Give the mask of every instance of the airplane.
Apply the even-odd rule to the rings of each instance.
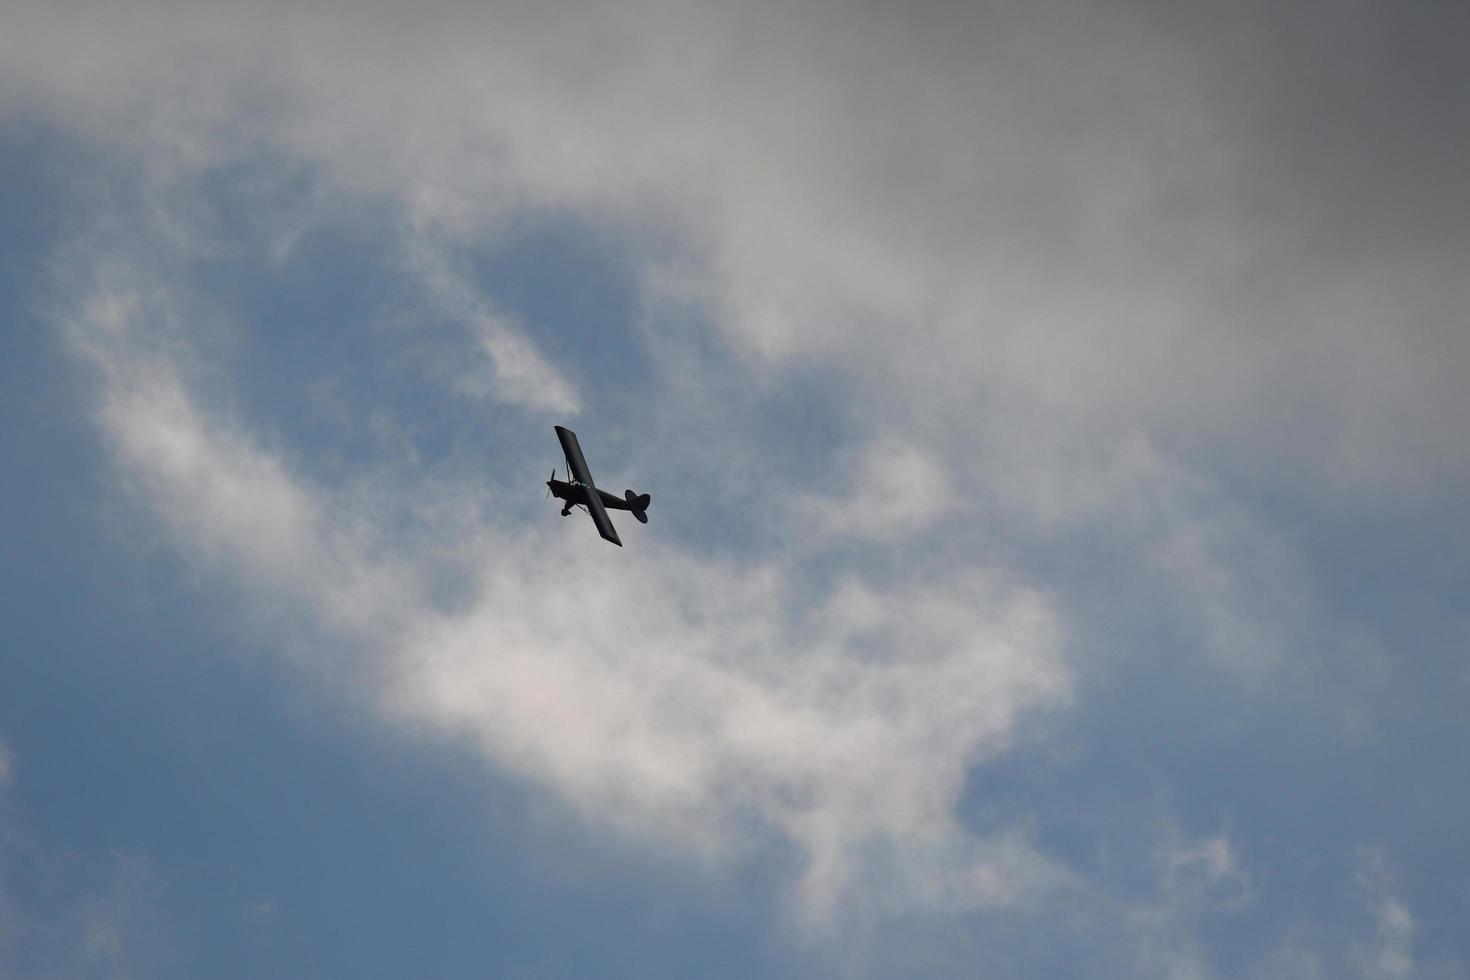
[[[602,538],[621,547],[622,543],[605,509],[629,510],[640,523],[647,524],[646,510],[651,499],[649,494],[636,494],[629,488],[621,498],[595,487],[575,433],[557,424],[554,428],[561,445],[571,481],[556,480],[554,468],[547,483],[548,497],[553,496],[566,502],[560,514],[568,517],[573,506],[582,506],[589,513]]]

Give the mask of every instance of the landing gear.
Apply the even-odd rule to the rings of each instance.
[[[561,510],[561,516],[566,517],[570,515],[570,506],[569,506]]]

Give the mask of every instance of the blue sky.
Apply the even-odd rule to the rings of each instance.
[[[1467,811],[1466,413],[1467,106],[1453,43],[1464,16],[1440,9],[1017,5],[878,8],[816,2],[755,8],[647,3],[600,11],[489,5],[21,5],[0,42],[0,484],[0,974],[28,977],[1462,977],[1470,970]],[[649,525],[621,520],[621,551],[541,498],[558,452],[551,425],[576,429],[600,484],[652,493]]]

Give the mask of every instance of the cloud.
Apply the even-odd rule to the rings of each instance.
[[[573,571],[535,560],[527,548],[498,563],[470,615],[431,621],[405,652],[391,698],[409,713],[470,734],[501,764],[546,778],[596,817],[717,854],[740,836],[739,814],[750,814],[802,844],[806,866],[800,885],[810,907],[821,912],[860,899],[865,850],[894,847],[901,888],[932,904],[942,892],[971,903],[1006,885],[996,869],[986,874],[955,824],[953,810],[966,768],[1002,749],[1018,709],[1054,701],[1066,691],[1066,673],[1055,658],[1052,615],[1040,599],[975,572],[953,583],[924,582],[881,596],[849,582],[815,612],[781,616],[785,577],[767,568],[739,576],[664,552],[623,564],[580,558]],[[607,577],[623,578],[627,587],[598,586]]]
[[[802,855],[797,885],[813,918],[859,893],[936,906],[996,902],[1045,876],[1030,844],[965,834],[952,811],[965,770],[1003,751],[1023,711],[1064,701],[1082,665],[1059,653],[1074,616],[1099,649],[1154,649],[1158,616],[1122,639],[1108,632],[1121,583],[1138,583],[1149,612],[1178,609],[1187,648],[1297,677],[1344,633],[1299,566],[1290,533],[1259,515],[1256,497],[1284,496],[1314,512],[1363,500],[1394,513],[1466,482],[1466,235],[1453,202],[1470,200],[1460,162],[1466,112],[1435,17],[1413,14],[1392,31],[1369,9],[1183,16],[1145,5],[926,5],[897,16],[875,7],[642,3],[569,11],[558,5],[294,5],[34,4],[12,10],[0,48],[3,112],[60,127],[126,174],[131,203],[107,202],[56,266],[84,298],[57,313],[99,380],[101,430],[125,480],[174,532],[189,558],[232,576],[259,607],[312,635],[281,644],[305,672],[350,657],[363,696],[406,723],[456,735],[575,805],[590,821],[715,856],[776,836]],[[575,412],[584,400],[540,340],[477,289],[467,255],[506,241],[518,222],[568,214],[613,227],[639,282],[643,326],[719,350],[715,365],[662,362],[664,390],[711,391],[695,429],[732,473],[769,478],[777,469],[730,409],[770,393],[770,379],[840,378],[850,389],[844,438],[820,441],[850,481],[839,488],[769,480],[761,493],[803,501],[736,560],[710,559],[721,545],[650,532],[646,550],[578,559],[565,539],[495,523],[467,492],[395,471],[382,484],[314,482],[298,446],[231,401],[232,366],[211,342],[217,303],[191,295],[186,257],[250,249],[210,223],[208,183],[242,158],[314,184],[317,207],[387,206],[410,288],[460,335],[446,385],[507,412]],[[892,561],[944,515],[947,566],[906,580],[880,563],[833,569],[812,552],[856,540]],[[1172,880],[1248,891],[1233,838],[1180,845]],[[1057,579],[1044,588],[970,548],[986,527]],[[264,250],[281,262],[306,219],[267,214]],[[1401,949],[1414,923],[1384,912],[1380,948]],[[383,514],[437,506],[406,534]],[[1158,939],[1181,973],[1204,954]],[[448,576],[470,583],[453,602],[434,586]],[[795,516],[819,533],[776,542]],[[1096,573],[1103,583],[1060,582],[1074,565]]]
[[[178,316],[144,272],[114,269],[68,322],[73,343],[101,379],[99,421],[120,470],[195,559],[231,574],[277,622],[302,621],[318,641],[298,656],[308,674],[360,678],[365,696],[402,723],[468,739],[491,760],[556,792],[590,823],[720,862],[751,854],[773,833],[799,848],[798,905],[812,924],[891,905],[949,906],[1001,901],[1029,884],[1011,874],[1023,865],[962,831],[953,812],[967,769],[1004,749],[1019,712],[1065,699],[1070,675],[1059,656],[1059,624],[1045,597],[979,565],[881,590],[854,571],[812,605],[793,605],[791,571],[780,557],[744,569],[692,556],[654,539],[626,552],[587,549],[583,538],[463,518],[451,563],[472,576],[469,601],[448,610],[431,601],[426,582],[444,560],[435,543],[397,540],[342,496],[304,482],[236,420],[203,406],[185,376],[179,338],[164,339]],[[346,650],[340,671],[327,671],[324,651]],[[480,501],[466,498],[456,505],[464,515],[477,513]]]
[[[9,776],[0,772],[0,973],[15,980],[62,976],[107,978],[115,980],[152,975],[165,950],[166,924],[158,903],[163,884],[146,855],[116,852],[95,863],[49,839],[12,797]],[[0,763],[11,758],[0,741]]]
[[[1239,913],[1251,906],[1257,898],[1258,886],[1240,858],[1238,845],[1227,832],[1194,840],[1183,839],[1176,829],[1167,830],[1159,855],[1161,890],[1173,904],[1189,895],[1211,912]]]
[[[459,367],[454,376],[457,389],[474,398],[489,398],[508,404],[518,404],[563,416],[575,416],[580,410],[579,400],[571,385],[542,356],[528,337],[504,316],[493,311],[488,302],[479,295],[467,276],[455,268],[453,261],[445,255],[444,247],[429,241],[429,233],[420,231],[406,249],[409,267],[422,282],[432,309],[464,327],[472,335],[490,370],[486,373],[483,362]]]
[[[852,539],[898,540],[924,530],[956,508],[954,478],[923,449],[897,436],[875,439],[865,449],[852,477],[828,482],[828,492],[799,501],[796,507],[799,520],[813,523],[818,536]]]
[[[148,859],[137,855],[114,854],[115,867],[111,879],[103,890],[87,897],[82,905],[80,916],[80,949],[82,958],[89,969],[116,978],[146,975],[147,965],[158,953],[151,948],[158,914],[155,908],[157,897],[163,886]]]
[[[315,611],[329,625],[388,622],[412,590],[393,567],[376,567],[355,559],[363,548],[358,529],[333,522],[320,503],[290,478],[284,462],[258,447],[235,425],[212,426],[196,409],[183,377],[167,350],[182,340],[169,326],[177,322],[166,294],[115,284],[115,278],[129,275],[112,266],[98,292],[90,295],[67,332],[77,351],[100,373],[105,393],[98,420],[122,466],[121,477],[157,508],[188,529],[192,545],[203,554],[274,590],[296,588],[300,582],[330,579],[332,586],[314,592],[322,604]],[[149,337],[149,346],[135,346],[139,321],[164,324]]]
[[[1415,974],[1414,945],[1415,919],[1396,893],[1392,875],[1388,872],[1382,849],[1362,848],[1357,855],[1355,885],[1364,908],[1374,919],[1373,939],[1369,942],[1356,944],[1354,958],[1357,974],[1367,980],[1402,980]]]
[[[345,17],[331,4],[240,9],[29,5],[18,12],[3,55],[16,103],[39,104],[175,169],[226,156],[253,139],[317,168],[334,187],[393,195],[413,213],[415,226],[459,236],[496,233],[528,209],[571,209],[676,236],[680,275],[707,302],[726,337],[763,358],[832,360],[864,376],[872,403],[974,476],[1007,471],[1017,507],[1057,486],[1088,487],[1143,431],[1195,450],[1221,447],[1363,486],[1431,487],[1436,475],[1464,479],[1469,462],[1451,422],[1467,408],[1458,378],[1470,354],[1454,313],[1465,305],[1464,285],[1438,262],[1419,261],[1412,236],[1385,239],[1338,219],[1362,203],[1323,195],[1335,182],[1298,169],[1299,134],[1267,109],[1278,95],[1297,99],[1295,57],[1277,16],[1242,17],[1235,27],[1279,54],[1268,70],[1244,69],[1206,21],[1066,9],[933,7],[906,19],[830,3],[762,6],[738,18],[721,6],[652,2],[568,13],[554,6],[441,6],[412,19],[371,4]],[[1445,124],[1389,111],[1401,79],[1378,69],[1379,97],[1307,117],[1342,134],[1362,125],[1411,127],[1420,155],[1376,157],[1384,170],[1439,158],[1464,127],[1464,99],[1447,104]],[[1335,43],[1313,50],[1328,77],[1353,76],[1384,33],[1373,14],[1333,12]],[[486,347],[503,378],[527,392],[543,368],[496,326]],[[1402,230],[1427,214],[1417,193],[1374,198]],[[1466,197],[1457,169],[1423,166],[1447,200]],[[1346,154],[1323,160],[1309,142],[1303,152],[1365,190]],[[1339,234],[1311,236],[1319,217]],[[648,281],[666,271],[650,257]]]

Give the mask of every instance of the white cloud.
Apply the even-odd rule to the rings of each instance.
[[[473,337],[486,362],[461,365],[455,375],[456,386],[468,396],[488,398],[572,417],[580,411],[579,400],[572,386],[542,356],[524,331],[496,312],[445,254],[444,247],[429,241],[429,233],[422,231],[406,250],[410,271],[421,280],[433,309],[464,327]]]
[[[393,541],[349,500],[308,486],[240,424],[218,410],[206,412],[184,375],[179,345],[159,342],[177,317],[162,294],[114,268],[96,296],[81,302],[69,326],[75,345],[101,377],[100,422],[120,468],[196,559],[233,573],[265,608],[280,609],[351,649],[349,670],[325,671],[315,648],[298,664],[310,674],[356,678],[393,718],[470,739],[495,763],[547,786],[585,814],[589,822],[721,862],[747,853],[773,831],[799,847],[801,868],[794,872],[803,913],[813,925],[896,903],[951,906],[1000,901],[1029,886],[1014,855],[963,832],[953,811],[968,768],[1004,749],[1018,712],[1065,698],[1070,675],[1059,658],[1056,616],[1046,599],[997,572],[974,566],[879,591],[854,572],[811,608],[792,607],[790,573],[779,556],[747,569],[696,559],[651,539],[629,550],[587,549],[585,538],[528,529],[508,531],[473,520],[461,524],[453,561],[476,576],[471,602],[454,612],[434,607],[421,583],[443,557],[435,543]],[[477,513],[479,500],[458,501],[462,513]]]
[[[102,971],[104,975],[117,978],[146,975],[149,962],[155,955],[153,934],[156,930],[156,900],[163,887],[148,858],[130,854],[114,854],[113,874],[105,889],[86,896],[81,904],[78,923],[80,955],[89,971]]]
[[[1161,868],[1161,890],[1170,903],[1193,900],[1211,912],[1241,912],[1256,899],[1256,883],[1245,867],[1228,831],[1200,839],[1186,839],[1171,827],[1166,833],[1158,858]]]
[[[957,494],[953,476],[921,448],[900,437],[885,437],[868,444],[852,476],[834,476],[821,495],[798,501],[795,508],[797,518],[812,525],[819,536],[892,541],[922,531],[955,509]]]
[[[425,555],[384,537],[370,515],[299,479],[290,459],[195,375],[191,338],[161,273],[106,269],[128,252],[189,252],[200,236],[181,187],[218,162],[264,152],[346,196],[387,201],[408,215],[410,273],[477,345],[457,383],[466,392],[544,411],[575,412],[578,394],[520,325],[500,315],[453,266],[455,247],[494,238],[525,212],[564,210],[673,238],[677,261],[636,257],[655,319],[662,285],[674,280],[740,351],[778,366],[816,363],[852,379],[870,444],[849,492],[806,504],[822,528],[898,543],[957,506],[945,487],[970,486],[1028,533],[1088,520],[1126,528],[1176,581],[1215,650],[1270,663],[1275,629],[1251,587],[1295,600],[1288,560],[1234,515],[1192,506],[1212,489],[1188,460],[1219,453],[1258,471],[1305,473],[1312,488],[1421,488],[1470,474],[1458,421],[1467,415],[1465,280],[1370,232],[1338,251],[1288,208],[1270,126],[1230,99],[1238,82],[1169,28],[1136,17],[1023,4],[1001,12],[955,4],[902,15],[825,3],[747,7],[649,2],[566,11],[558,5],[280,5],[46,4],[11,9],[0,45],[0,112],[38,115],[141,167],[149,224],[133,238],[62,258],[94,301],[66,314],[103,382],[102,424],[124,473],[195,552],[371,659],[364,683],[400,716],[463,733],[499,763],[547,783],[595,819],[717,851],[749,812],[802,847],[808,908],[823,909],[896,847],[913,895],[981,900],[1007,892],[1006,864],[956,828],[950,811],[963,769],[1003,746],[1015,712],[1062,697],[1069,675],[1056,656],[1056,608],[977,562],[892,591],[856,572],[791,609],[789,555],[760,555],[749,569],[696,560],[668,545],[573,564],[565,542],[503,532],[462,515],[459,561],[482,579],[474,604],[453,614],[423,598]],[[1175,873],[1234,865],[1234,849],[1203,845]],[[1385,950],[1413,931],[1385,912]],[[563,590],[569,582],[598,617],[583,623]]]
[[[1372,939],[1354,946],[1356,973],[1367,980],[1403,980],[1415,974],[1414,947],[1415,920],[1397,893],[1383,853],[1379,848],[1363,848],[1358,851],[1355,883],[1359,897],[1374,920]]]
[[[1122,898],[1089,893],[1084,902],[1104,904],[1104,928],[1115,933],[1119,950],[1123,952],[1124,975],[1209,980],[1219,975],[1205,940],[1210,934],[1209,924],[1223,917],[1242,917],[1255,900],[1254,876],[1249,872],[1228,830],[1198,839],[1184,834],[1165,816],[1153,854],[1158,877],[1152,895]],[[1079,888],[1093,887],[1081,881]]]
[[[500,764],[551,782],[595,819],[715,855],[740,847],[740,814],[753,815],[801,843],[807,864],[800,881],[809,909],[820,912],[859,898],[867,848],[896,848],[901,888],[920,894],[954,893],[969,902],[994,897],[952,813],[966,769],[1002,748],[1018,709],[1053,701],[1066,691],[1066,673],[1055,658],[1051,613],[1038,598],[973,572],[957,582],[923,582],[883,596],[867,593],[856,617],[842,589],[822,609],[790,618],[780,612],[787,584],[779,572],[732,573],[661,550],[615,561],[564,554],[565,545],[485,539],[498,554],[475,609],[462,616],[428,618],[403,651],[389,698],[404,714],[469,734]]]
[[[1224,835],[1204,839],[1194,845],[1171,850],[1165,857],[1167,871],[1172,876],[1184,869],[1199,867],[1210,880],[1218,880],[1236,873],[1235,863],[1229,841]]]
[[[1250,870],[1230,832],[1197,839],[1187,838],[1167,827],[1158,854],[1161,876],[1155,901],[1134,904],[1125,914],[1134,948],[1133,967],[1139,975],[1180,977],[1252,976],[1266,979],[1357,975],[1365,980],[1403,980],[1420,974],[1414,953],[1415,918],[1399,896],[1381,848],[1363,847],[1353,858],[1351,871],[1358,914],[1338,923],[1316,920],[1310,913],[1286,923],[1286,933],[1269,946],[1232,950],[1229,970],[1219,965],[1200,940],[1208,934],[1201,924],[1224,914],[1243,922],[1272,875],[1265,869]],[[1452,966],[1444,975],[1460,975]]]

